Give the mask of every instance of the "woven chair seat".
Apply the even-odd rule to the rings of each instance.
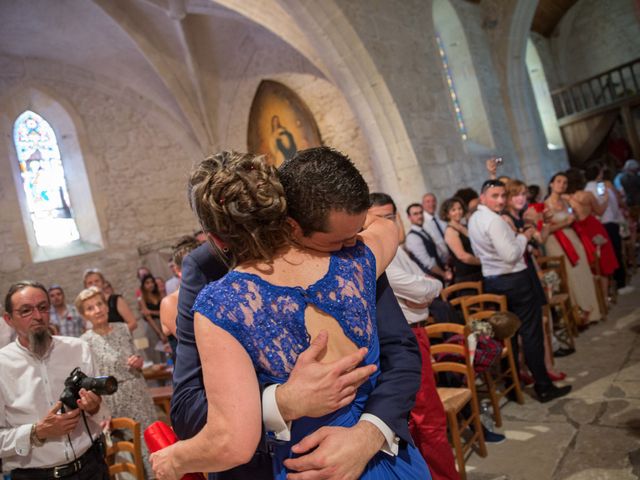
[[[442,402],[446,412],[459,412],[469,401],[472,396],[470,389],[466,388],[437,388],[437,392]]]

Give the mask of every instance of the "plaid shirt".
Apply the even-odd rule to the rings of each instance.
[[[82,319],[77,310],[73,305],[67,304],[66,307],[66,312],[61,316],[58,315],[54,307],[51,305],[50,314],[50,322],[57,327],[61,336],[80,337],[84,331],[84,327]]]

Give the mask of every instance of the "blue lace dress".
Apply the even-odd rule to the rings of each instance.
[[[375,318],[375,295],[376,283],[375,258],[370,249],[360,242],[353,246],[332,254],[327,274],[308,288],[276,286],[256,275],[244,272],[232,271],[219,280],[208,284],[197,297],[193,310],[203,315],[235,337],[249,353],[262,384],[285,383],[299,354],[309,347],[310,339],[305,326],[304,316],[307,305],[311,304],[335,318],[345,334],[356,346],[369,348],[363,364],[376,364],[379,368],[379,346]],[[317,418],[304,417],[291,423],[291,442],[280,442],[274,447],[273,462],[275,480],[285,479],[287,471],[282,462],[293,455],[291,447],[308,435],[323,426],[336,426],[349,427],[355,425],[363,412],[368,396],[375,386],[379,372],[375,372],[359,389],[355,399],[351,404],[323,417]],[[431,479],[426,464],[416,448],[410,444],[407,449],[400,449],[400,454],[394,457],[380,451],[371,459],[361,477],[368,480],[381,479]]]

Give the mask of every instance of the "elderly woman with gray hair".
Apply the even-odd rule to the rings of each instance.
[[[109,308],[104,295],[99,288],[92,286],[80,292],[75,301],[75,306],[84,319],[93,323],[93,329],[84,333],[81,338],[89,344],[97,371],[104,375],[113,375],[118,381],[118,390],[113,396],[103,397],[114,417],[128,417],[140,422],[142,431],[156,420],[156,413],[154,404],[147,390],[146,382],[141,372],[143,361],[142,357],[137,354],[130,331],[125,323],[109,323]],[[143,441],[143,458],[148,479],[152,477],[152,471],[148,460],[149,454]]]

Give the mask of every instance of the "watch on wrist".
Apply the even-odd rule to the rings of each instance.
[[[31,429],[30,435],[30,439],[32,446],[36,446],[38,447],[43,445],[45,441],[38,438],[36,433],[37,423],[33,423]]]

